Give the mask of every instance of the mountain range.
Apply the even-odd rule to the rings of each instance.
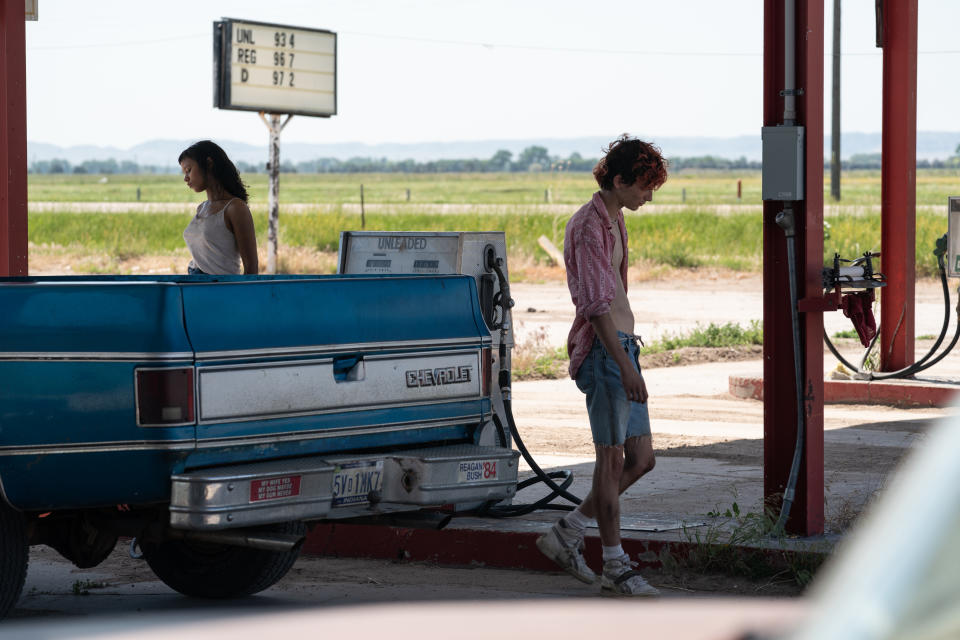
[[[586,158],[599,157],[610,137],[580,137],[576,138],[561,138],[370,144],[355,142],[316,144],[281,140],[281,161],[295,163],[324,157],[345,160],[356,157],[396,160],[412,159],[419,162],[444,159],[490,158],[501,148],[510,151],[516,156],[525,148],[536,145],[547,148],[550,155],[565,158],[576,152]],[[47,143],[28,141],[28,158],[31,163],[59,158],[76,165],[88,160],[129,160],[145,166],[176,167],[176,157],[194,140],[152,140],[126,148],[99,146],[76,146],[64,147]],[[761,160],[761,140],[758,134],[730,137],[650,137],[668,157],[712,156],[733,159],[745,157],[749,160]],[[917,158],[930,160],[951,157],[960,143],[960,132],[917,132]],[[841,140],[842,157],[846,159],[856,154],[879,153],[881,148],[880,133],[843,133]],[[266,161],[268,152],[266,141],[262,146],[227,140],[217,140],[234,161],[260,164]],[[824,144],[825,155],[829,155],[830,138],[827,134]]]

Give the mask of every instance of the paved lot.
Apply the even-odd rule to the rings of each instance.
[[[34,629],[67,616],[113,618],[123,612],[165,612],[199,608],[213,613],[299,609],[307,606],[412,601],[579,597],[593,598],[597,591],[559,574],[484,568],[454,568],[379,560],[302,558],[288,577],[260,596],[215,606],[182,598],[154,579],[144,563],[126,558],[122,547],[101,567],[84,571],[75,569],[46,548],[34,550],[24,596],[13,616]],[[726,392],[729,375],[759,375],[762,361],[739,361],[645,370],[658,458],[657,468],[625,494],[623,519],[629,535],[677,537],[683,534],[676,527],[657,534],[641,530],[651,523],[686,523],[690,527],[717,522],[713,515],[737,504],[742,511],[758,510],[762,489],[763,405],[758,401],[733,398]],[[829,405],[825,410],[826,508],[828,529],[841,534],[885,484],[902,460],[936,422],[957,412],[953,409],[897,409],[879,406]],[[572,492],[585,496],[592,468],[592,448],[581,394],[569,379],[514,383],[515,413],[522,437],[545,469],[570,469],[576,477]],[[642,283],[632,286],[632,300],[643,334],[682,331],[699,323],[746,322],[761,315],[758,277],[680,283]],[[516,285],[518,342],[542,325],[555,345],[563,342],[570,319],[569,301],[564,285]],[[918,333],[938,333],[942,310],[938,289],[928,283],[918,288]],[[558,514],[548,510],[511,521],[475,525],[528,531],[541,529]],[[683,597],[717,591],[660,575],[654,579],[668,596]],[[960,381],[960,355],[952,354],[930,372]],[[827,314],[828,331],[846,328],[848,321],[839,314]],[[768,593],[753,586],[745,591],[729,580],[719,588],[732,593]],[[537,486],[518,495],[517,502],[533,501],[545,490]],[[469,521],[457,520],[454,527],[476,526]],[[825,370],[834,367],[828,355]]]

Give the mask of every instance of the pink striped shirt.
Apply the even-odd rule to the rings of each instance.
[[[580,208],[567,223],[564,244],[564,256],[568,285],[576,311],[576,316],[568,336],[567,347],[570,358],[569,373],[573,379],[593,345],[595,334],[589,318],[609,312],[617,290],[616,276],[611,266],[615,240],[608,231],[609,220],[603,200],[597,191],[589,203]],[[627,234],[622,215],[618,215],[618,223],[623,249],[623,259],[620,265],[620,274],[625,292],[627,288],[627,267],[628,263]]]

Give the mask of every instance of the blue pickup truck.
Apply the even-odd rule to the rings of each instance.
[[[516,489],[518,455],[505,440],[489,443],[496,409],[490,398],[497,374],[490,330],[482,312],[474,278],[462,275],[340,275],[332,276],[118,276],[2,278],[0,286],[0,618],[16,603],[24,582],[30,545],[48,544],[79,567],[93,567],[106,558],[121,537],[134,538],[150,568],[170,587],[190,596],[224,598],[259,592],[277,581],[292,567],[310,522],[355,518],[371,519],[427,507],[497,502],[511,498]]]

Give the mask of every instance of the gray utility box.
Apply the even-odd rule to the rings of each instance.
[[[510,370],[510,351],[514,345],[512,321],[509,311],[503,319],[493,309],[493,299],[500,290],[496,274],[486,268],[485,253],[488,247],[492,247],[498,257],[503,259],[501,270],[508,279],[505,235],[502,231],[480,232],[398,232],[376,231],[343,231],[340,236],[338,274],[463,274],[473,276],[476,281],[481,310],[491,332],[494,361],[491,368],[491,398],[494,412],[500,417],[505,429],[507,424],[502,395],[498,383],[500,364],[499,348],[501,333],[493,327],[499,321],[505,322],[508,329],[505,341],[507,351],[506,368]],[[495,429],[492,425],[486,425],[479,444],[486,445],[498,445]],[[510,447],[510,434],[507,430],[507,446]],[[425,322],[429,313],[425,309]]]
[[[804,199],[804,126],[770,126],[762,128],[762,199],[776,201],[798,201]]]
[[[960,196],[948,197],[948,241],[947,264],[947,275],[950,277],[960,277]]]

